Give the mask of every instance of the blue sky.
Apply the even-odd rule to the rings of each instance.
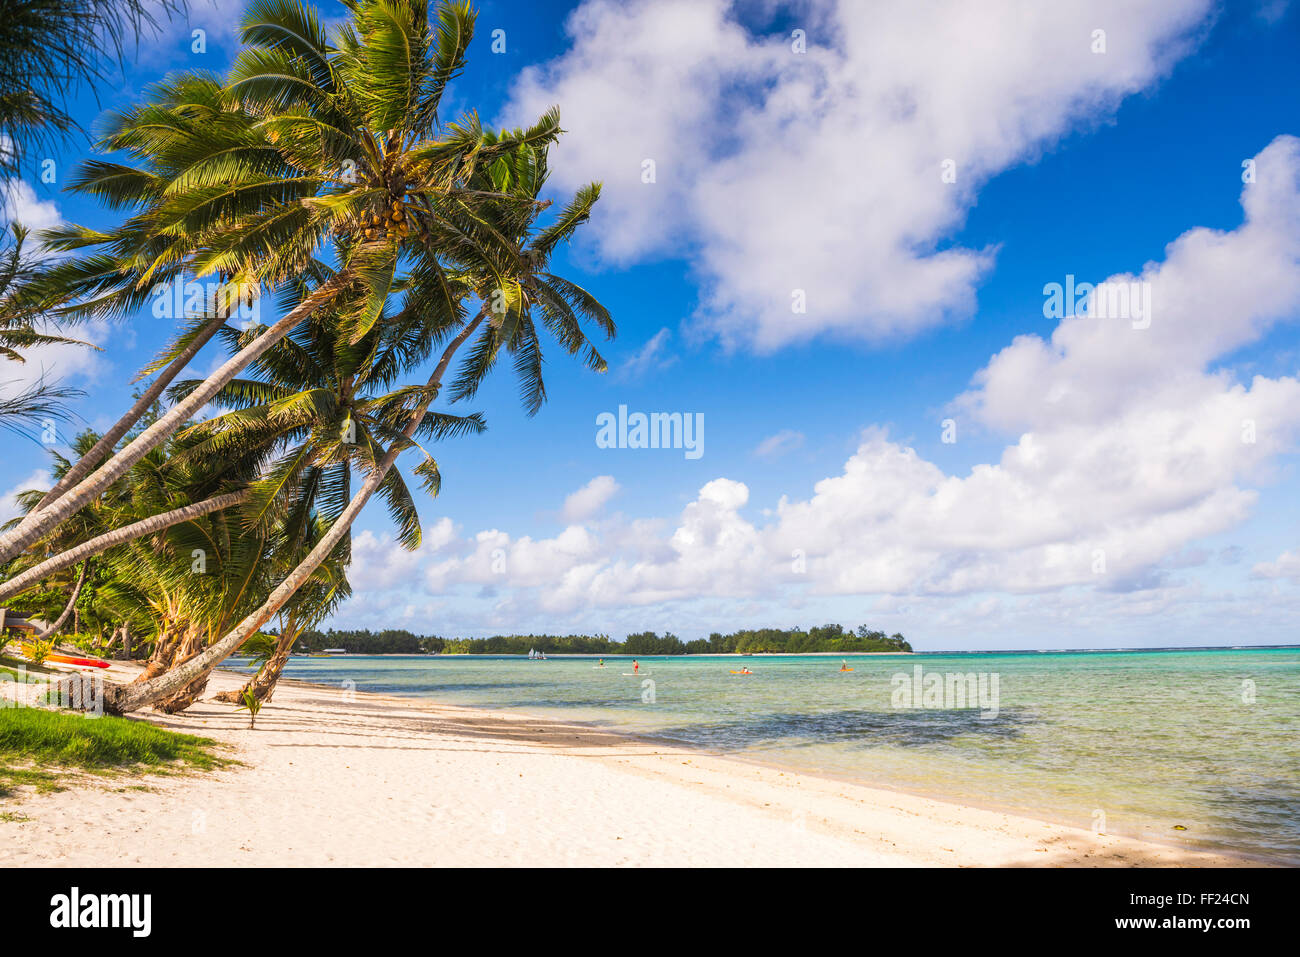
[[[1300,140],[1300,14],[1288,3],[1032,4],[1007,17],[1014,4],[898,5],[865,21],[846,3],[519,3],[483,2],[469,67],[451,92],[451,105],[511,125],[557,101],[568,133],[554,157],[556,197],[593,178],[606,183],[600,211],[558,265],[610,307],[620,328],[602,377],[554,352],[547,363],[549,402],[535,419],[522,414],[509,374],[499,374],[471,405],[487,414],[489,433],[442,446],[443,495],[422,505],[426,544],[402,555],[377,504],[358,522],[354,596],[334,623],[435,633],[672,631],[686,638],[743,627],[841,622],[901,631],[919,648],[1124,646],[1295,641],[1300,578],[1295,441],[1300,437]],[[238,4],[196,3],[191,24],[172,24],[131,58],[119,87],[81,98],[74,112],[85,126],[171,69],[222,69],[231,58]],[[107,426],[129,395],[128,381],[171,331],[150,315],[95,333],[103,354],[43,353],[38,364],[90,393],[75,409],[90,426]],[[1152,290],[1152,321],[1043,315],[1045,283],[1125,276]],[[703,415],[704,451],[598,448],[596,416],[619,409]],[[30,221],[113,222],[59,185],[87,150],[77,142],[55,157],[58,182],[9,183],[8,206]],[[5,439],[0,492],[28,485],[48,456],[40,445]],[[191,53],[193,28],[206,30],[207,53]],[[505,30],[506,53],[490,52],[494,29]],[[644,160],[655,160],[655,182],[643,182]],[[1253,183],[1243,183],[1243,161],[1255,159]]]

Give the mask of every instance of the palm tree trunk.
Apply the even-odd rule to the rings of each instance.
[[[329,530],[303,560],[271,593],[265,602],[234,629],[200,654],[181,665],[154,679],[125,686],[105,686],[103,701],[105,710],[112,714],[125,714],[172,695],[201,675],[211,671],[271,619],[336,547],[384,479],[404,448],[396,441],[361,486]],[[488,314],[486,305],[474,320],[447,346],[427,385],[428,392],[417,406],[403,431],[403,436],[408,439],[414,435],[438,390],[452,356]]]
[[[111,548],[167,528],[240,503],[249,495],[248,490],[243,490],[214,497],[133,523],[106,533],[50,558],[0,585],[0,601],[18,594],[46,577],[80,561]]]
[[[43,641],[57,633],[73,610],[86,579],[90,562],[86,561],[82,566],[78,579],[72,591],[70,598],[61,614],[52,626],[36,637],[36,641]]]
[[[193,703],[206,688],[211,670],[202,673],[178,692],[162,700],[156,701],[154,705],[156,710],[171,714],[182,712]],[[172,666],[174,668],[185,663],[200,653],[207,645],[205,630],[193,626],[177,650]]]
[[[238,690],[223,692],[213,696],[215,700],[236,704],[243,702],[245,694],[251,692],[258,701],[270,701],[275,687],[283,670],[289,659],[294,644],[302,632],[297,629],[284,629],[272,654],[258,671]]]
[[[177,375],[226,322],[227,316],[219,315],[204,326],[190,344],[163,369],[127,413],[95,443],[43,497],[29,515],[14,530],[20,533],[34,523],[36,514],[50,505],[89,474],[101,461],[111,453],[116,444],[148,410]]]
[[[346,268],[316,289],[298,305],[214,372],[186,399],[174,405],[160,418],[92,474],[36,515],[27,530],[15,529],[0,538],[0,561],[7,560],[41,537],[49,530],[88,504],[200,409],[222,388],[249,364],[281,340],[304,318],[329,301],[341,290],[353,281],[354,269]]]
[[[147,662],[144,670],[134,679],[133,684],[143,683],[166,673],[174,663],[175,655],[185,636],[170,619],[166,619],[155,640],[154,649]]]

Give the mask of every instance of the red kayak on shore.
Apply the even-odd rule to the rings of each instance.
[[[110,667],[110,663],[102,660],[69,656],[57,654],[51,654],[46,656],[46,660],[82,666],[102,668],[106,668]]]
[[[106,668],[110,667],[110,662],[98,659],[71,656],[55,653],[49,653],[44,660],[48,661],[69,664],[86,667]],[[30,655],[28,648],[24,647],[24,653]]]

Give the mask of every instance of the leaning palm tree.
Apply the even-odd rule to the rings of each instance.
[[[339,317],[328,310],[314,315],[254,363],[254,378],[232,380],[213,398],[214,405],[232,410],[187,427],[169,447],[175,492],[163,500],[155,496],[142,510],[138,500],[89,538],[81,528],[58,531],[51,547],[38,552],[38,560],[14,563],[0,589],[0,602],[24,591],[50,576],[107,550],[222,509],[248,504],[239,514],[246,527],[264,530],[286,510],[285,503],[302,488],[322,514],[335,517],[348,502],[350,468],[371,469],[391,433],[387,423],[401,416],[410,390],[388,390],[401,370],[426,358],[438,331],[418,310],[407,309],[374,327],[355,344],[342,337]],[[399,541],[408,548],[418,547],[421,527],[412,497],[399,471],[391,470],[380,489],[399,528]],[[436,441],[484,430],[480,415],[455,416],[443,413],[427,416],[415,437]],[[227,326],[221,332],[229,348],[235,352],[248,335]],[[196,380],[175,384],[169,394],[179,400],[199,385]],[[313,283],[303,280],[296,294],[299,299],[310,295]],[[66,475],[71,465],[61,458],[55,479]],[[197,494],[193,476],[205,477],[201,490],[212,494]],[[218,484],[211,480],[230,475],[237,468],[238,478]],[[262,472],[255,480],[244,481],[253,470]]]
[[[269,701],[297,641],[305,631],[315,627],[332,613],[352,593],[345,574],[346,559],[351,544],[346,537],[336,548],[335,553],[315,569],[302,586],[279,611],[279,632],[274,643],[268,644],[257,671],[242,688],[217,694],[214,699],[231,703],[241,703],[249,693],[258,701]],[[275,550],[276,563],[286,559],[292,565],[314,546],[327,531],[328,525],[318,516],[313,516],[297,540],[297,549],[285,545]],[[280,565],[280,571],[288,570],[288,565]]]
[[[433,243],[455,242],[457,255],[470,259],[477,249],[496,240],[489,230],[448,227],[447,211],[460,214],[503,201],[499,193],[467,187],[476,172],[522,145],[546,146],[558,135],[558,117],[553,112],[526,133],[529,139],[483,140],[475,124],[443,126],[437,113],[444,90],[461,68],[475,18],[466,2],[441,2],[433,14],[423,0],[362,0],[350,5],[353,19],[327,38],[315,11],[291,0],[255,0],[244,16],[242,51],[217,109],[204,100],[203,117],[241,111],[257,119],[252,123],[233,122],[234,135],[250,138],[223,150],[201,149],[193,156],[171,155],[166,168],[152,168],[151,157],[176,145],[169,130],[159,143],[149,122],[136,123],[115,145],[136,151],[143,165],[104,171],[111,183],[149,182],[143,209],[132,219],[137,293],[163,269],[187,268],[198,276],[216,275],[251,295],[274,289],[304,271],[323,242],[334,236],[348,239],[336,276],[229,359],[184,400],[73,487],[47,502],[14,532],[0,537],[0,560],[11,556],[81,507],[207,403],[216,392],[311,313],[349,292],[356,294],[351,336],[358,339],[382,316],[403,256]],[[218,95],[195,79],[178,99],[173,88],[154,109],[185,116],[193,99]],[[62,238],[66,246],[113,246],[122,236],[85,231]],[[454,311],[454,293],[434,282],[426,307]],[[427,259],[430,274],[443,277],[436,253]]]
[[[393,420],[402,418],[412,390],[393,387],[400,373],[426,359],[440,330],[427,316],[407,308],[375,325],[355,343],[347,338],[347,328],[334,309],[317,311],[254,364],[252,377],[233,380],[214,397],[213,405],[229,410],[188,427],[180,436],[188,445],[185,457],[200,470],[219,468],[228,455],[252,448],[264,449],[268,464],[261,476],[250,485],[250,498],[241,515],[248,526],[266,527],[268,520],[281,518],[288,504],[285,489],[306,488],[318,496],[313,503],[322,515],[332,518],[340,513],[349,499],[351,471],[370,471],[385,449]],[[420,545],[420,526],[413,499],[399,471],[391,470],[380,489],[397,524],[399,542],[409,549]],[[415,438],[436,441],[484,431],[481,414],[455,415],[439,413],[427,416]],[[181,381],[171,391],[172,398],[181,398],[198,383]],[[223,334],[233,349],[242,341],[242,336],[229,328]],[[313,282],[304,281],[296,296],[309,296]],[[328,281],[329,270],[322,266],[323,281]]]
[[[135,617],[137,632],[154,649],[139,680],[162,674],[203,650],[215,634],[219,634],[258,602],[269,585],[268,550],[266,537],[245,532],[229,514],[219,513],[173,528],[147,541],[138,540],[106,557],[113,571],[114,587],[104,590],[125,614]],[[154,702],[157,709],[169,712],[184,710],[202,691],[207,680],[188,683]]]
[[[88,561],[83,563],[62,610],[51,624],[33,639],[37,643],[54,638],[63,628],[73,613],[84,587],[91,563]]]
[[[22,291],[37,272],[37,265],[27,246],[29,231],[19,223],[12,223],[6,228],[0,225],[0,364],[26,363],[25,350],[41,345],[70,344],[91,347],[87,343],[52,333],[44,323],[46,318],[24,301]],[[43,375],[35,382],[19,388],[15,393],[0,398],[0,427],[26,437],[47,420],[66,420],[67,416],[64,400],[80,395],[80,391],[45,382]],[[8,384],[0,379],[0,386]]]
[[[34,258],[28,250],[29,230],[20,223],[12,223],[6,228],[0,227],[0,359],[25,363],[22,350],[41,345],[68,344],[88,346],[88,343],[47,332],[39,327],[42,316],[23,299],[22,291],[37,273],[38,268]]]
[[[0,21],[0,173],[14,173],[25,156],[49,147],[77,127],[63,103],[78,88],[104,78],[105,50],[121,55],[131,38],[138,42],[140,34],[156,26],[159,15],[171,16],[185,7],[174,0],[7,0]]]
[[[480,334],[459,372],[453,391],[454,400],[472,396],[495,364],[502,348],[513,355],[526,409],[533,415],[545,400],[538,321],[551,332],[571,355],[585,350],[588,365],[602,372],[606,363],[584,333],[582,320],[591,321],[609,337],[615,333],[609,313],[585,289],[548,271],[550,256],[586,221],[599,195],[599,185],[588,186],[548,225],[540,228],[537,220],[546,204],[537,201],[548,171],[546,150],[533,147],[518,130],[509,136],[484,138],[521,143],[505,159],[477,173],[470,185],[498,193],[510,201],[498,205],[496,216],[484,221],[479,210],[460,221],[448,215],[448,229],[485,228],[508,242],[492,247],[501,254],[487,261],[477,258],[458,276],[462,284],[475,292],[482,305],[446,346],[425,387],[410,392],[415,407],[404,413],[404,422],[392,421],[390,446],[326,534],[255,611],[204,652],[159,678],[124,688],[106,689],[105,708],[117,714],[139,709],[211,670],[272,618],[341,541],[372,495],[380,488],[402,451],[410,447],[458,349],[476,333]],[[426,487],[435,494],[440,480],[437,463],[429,456],[414,470],[426,479]]]
[[[175,440],[151,452],[96,500],[8,564],[0,591],[0,602],[11,598],[72,566],[136,539],[147,537],[171,527],[245,502],[253,492],[250,486],[264,456],[261,450],[245,445],[198,469],[183,456],[189,443]],[[94,432],[85,431],[75,439],[74,450],[85,454],[98,443]],[[19,495],[20,507],[30,512],[44,498],[40,492],[31,491]],[[69,460],[55,453],[54,477],[56,482],[73,466]]]
[[[312,192],[257,128],[257,119],[226,94],[215,78],[195,74],[156,85],[147,104],[114,117],[103,145],[137,159],[137,166],[93,160],[85,164],[71,186],[114,207],[135,212],[111,234],[70,225],[45,233],[45,242],[56,251],[82,253],[79,257],[56,262],[30,279],[18,293],[26,306],[72,322],[93,318],[123,318],[193,271],[193,262],[206,238],[240,227],[243,218],[272,202],[290,203]],[[142,419],[173,379],[228,320],[234,294],[255,295],[255,288],[236,282],[228,272],[218,272],[218,287],[170,348],[145,374],[157,373],[133,405],[87,454],[81,457],[12,534],[0,538],[0,560],[15,553],[91,499],[158,443],[199,407],[178,410],[165,427],[156,420],[115,456],[116,443]],[[242,157],[243,165],[227,171],[223,190],[201,180],[203,172],[228,162],[231,154]],[[63,500],[75,488],[75,500]]]

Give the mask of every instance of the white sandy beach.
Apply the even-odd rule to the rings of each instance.
[[[1245,863],[1229,857],[1106,835],[1022,817],[635,741],[618,735],[484,711],[283,681],[250,732],[247,713],[204,699],[180,717],[146,713],[143,720],[224,741],[241,767],[182,775],[80,779],[70,791],[0,799],[0,866],[64,865],[230,866],[234,865],[639,866],[1229,866]],[[207,694],[238,686],[243,677],[218,672]],[[137,666],[114,664],[110,677],[129,681]]]

